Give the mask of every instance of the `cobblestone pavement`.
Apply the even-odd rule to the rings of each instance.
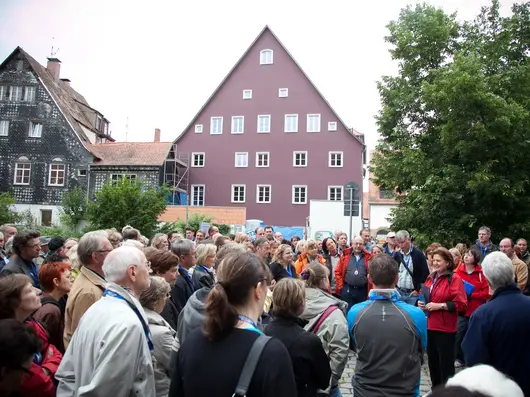
[[[348,362],[348,363],[344,372],[341,380],[340,387],[343,397],[353,397],[353,390],[351,385],[351,381],[354,371],[356,363],[356,357],[351,351]],[[427,364],[425,359],[425,363],[422,369],[420,384],[420,396],[427,394],[431,389],[431,383]]]

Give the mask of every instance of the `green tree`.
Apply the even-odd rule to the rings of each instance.
[[[101,190],[96,193],[95,200],[88,203],[86,214],[87,219],[90,223],[91,228],[114,228],[121,230],[123,226],[130,225],[140,230],[142,234],[151,237],[155,231],[158,224],[158,218],[165,210],[167,203],[168,188],[164,186],[157,188],[146,188],[142,182],[124,179],[123,179],[114,184],[108,183],[103,186]]]
[[[80,187],[78,186],[64,194],[61,203],[60,218],[62,224],[72,231],[76,231],[80,222],[84,220],[87,206],[86,192]]]
[[[383,189],[395,189],[399,205],[392,213],[393,229],[407,229],[415,234],[421,246],[433,241],[451,244],[457,241],[474,241],[479,226],[484,224],[492,227],[495,239],[506,235],[518,237],[530,232],[530,187],[527,175],[530,169],[530,67],[528,55],[530,48],[530,3],[515,4],[509,17],[500,17],[498,0],[494,0],[489,7],[484,7],[476,20],[458,24],[455,15],[448,15],[432,6],[422,5],[402,10],[398,20],[387,25],[391,35],[385,39],[392,45],[390,53],[399,66],[398,76],[384,76],[378,86],[383,107],[377,117],[381,139],[372,163],[374,182]]]
[[[8,193],[0,193],[0,225],[8,223],[16,223],[20,221],[20,215],[13,209],[13,205],[17,203],[14,197]]]

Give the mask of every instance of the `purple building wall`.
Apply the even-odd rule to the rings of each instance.
[[[190,167],[190,194],[193,205],[193,194],[192,185],[205,185],[204,206],[246,206],[248,219],[261,219],[267,224],[290,226],[303,226],[308,215],[310,199],[328,199],[328,186],[342,186],[353,180],[362,188],[362,143],[352,135],[297,65],[269,28],[265,28],[217,91],[176,141],[179,153],[204,152],[204,167]],[[307,204],[292,204],[292,185],[307,185]],[[284,114],[298,114],[298,132],[284,133]],[[271,203],[257,203],[257,185],[271,185]],[[232,203],[232,184],[245,185],[245,203]],[[320,114],[320,132],[307,132],[307,114]],[[258,115],[271,115],[270,133],[257,133]],[[210,117],[223,117],[223,133],[216,135],[210,134]],[[293,151],[307,151],[307,167],[293,167]],[[240,134],[231,134],[232,116],[244,116],[244,132]],[[328,164],[330,151],[342,152],[343,167],[331,168]],[[269,168],[256,168],[256,152],[269,152]],[[235,152],[248,152],[248,166],[244,168],[235,168]],[[265,49],[273,49],[273,64],[260,65],[260,52]],[[252,89],[252,99],[243,99],[243,90]],[[279,97],[279,88],[288,88],[288,97]],[[336,122],[336,131],[328,131],[328,122]],[[196,125],[202,125],[202,133],[195,133]]]

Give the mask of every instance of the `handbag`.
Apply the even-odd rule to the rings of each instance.
[[[253,344],[245,362],[244,366],[239,378],[233,397],[239,396],[240,397],[245,397],[259,360],[264,349],[266,345],[272,338],[264,335],[260,334]]]

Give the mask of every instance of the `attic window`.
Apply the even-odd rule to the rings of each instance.
[[[22,71],[23,69],[23,60],[17,60],[16,65],[16,70],[18,71]]]
[[[96,117],[96,122],[95,127],[98,131],[99,130],[101,129],[102,121],[102,117],[98,115]]]
[[[269,64],[273,64],[273,50],[269,49],[265,49],[260,52],[260,64],[263,65]]]

